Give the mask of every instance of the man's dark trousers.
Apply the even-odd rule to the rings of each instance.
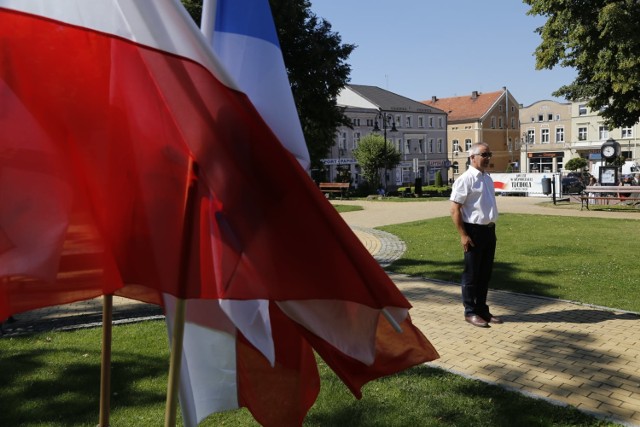
[[[487,305],[487,298],[489,282],[492,274],[496,246],[495,223],[488,226],[465,223],[464,227],[474,244],[464,255],[464,270],[462,276],[462,297],[465,313],[465,317],[475,314],[484,318],[490,315],[489,309]]]

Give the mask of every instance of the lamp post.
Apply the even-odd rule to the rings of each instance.
[[[382,126],[384,142],[383,149],[383,158],[384,180],[384,191],[386,196],[387,188],[387,167],[388,163],[387,156],[387,127],[390,122],[391,126],[390,132],[397,132],[396,124],[394,119],[392,115],[387,113],[380,110],[375,120],[374,125],[373,132],[380,132],[378,120],[382,121]]]
[[[522,139],[521,139],[525,146],[525,173],[529,173],[528,154],[528,146],[529,142],[527,133],[523,131],[522,135]]]

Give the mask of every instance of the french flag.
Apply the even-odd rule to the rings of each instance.
[[[113,293],[166,306],[168,316],[177,300],[187,300],[181,401],[185,425],[195,425],[211,412],[245,406],[262,425],[300,425],[320,390],[314,349],[358,397],[365,382],[437,358],[437,352],[409,319],[410,305],[307,176],[299,131],[282,129],[262,115],[260,99],[243,82],[242,72],[221,60],[177,0],[78,0],[2,0],[0,11],[0,194],[9,194],[12,204],[0,204],[0,318],[25,310]],[[238,45],[228,52],[247,57],[274,43],[230,25],[218,27],[235,42],[244,37],[261,47],[244,50]],[[244,12],[261,11],[252,21],[270,18],[266,0],[246,2]],[[229,15],[223,12],[228,2],[219,2],[214,21],[243,18],[233,4]],[[194,207],[186,209],[189,183],[196,181]]]

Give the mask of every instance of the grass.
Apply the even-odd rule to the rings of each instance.
[[[341,426],[444,426],[469,427],[522,425],[534,426],[614,426],[570,408],[557,406],[477,381],[471,380],[426,366],[419,366],[364,386],[362,400],[356,400],[325,364],[318,359],[322,385],[318,400],[303,423],[308,427]],[[98,328],[68,332],[56,332],[0,339],[0,426],[61,427],[96,425],[98,418],[100,347],[101,332]],[[113,333],[111,426],[158,426],[163,424],[169,354],[165,326],[163,321],[149,321],[140,323],[116,326]],[[211,415],[200,426],[257,426],[246,409]]]
[[[334,205],[333,205],[337,211],[337,212],[341,213],[348,212],[364,210],[362,206],[352,205],[344,205],[336,204]]]
[[[635,257],[632,252],[640,235],[636,220],[628,220],[501,214],[498,225],[498,249],[492,287],[636,311],[640,311],[640,303],[635,297]],[[426,366],[415,367],[399,374],[373,382],[363,388],[363,400],[356,400],[325,364],[319,360],[322,385],[319,398],[305,420],[306,427],[340,426],[512,426],[615,426],[570,408],[561,407]],[[0,426],[51,427],[96,425],[98,419],[101,334],[99,328],[68,332],[53,332],[0,339]],[[111,426],[163,425],[169,353],[164,323],[159,320],[141,323],[115,326],[113,335],[111,417]],[[404,257],[390,267],[393,271],[447,281],[458,282],[462,264],[462,254],[458,237],[449,217],[382,228],[404,239],[408,249]],[[257,426],[246,409],[209,416],[201,426]]]
[[[496,231],[498,240],[494,272],[491,282],[492,288],[570,300],[614,308],[640,312],[640,299],[629,297],[637,293],[637,259],[635,249],[640,239],[640,229],[636,220],[570,217],[516,214],[501,214]],[[380,228],[395,235],[406,242],[407,251],[402,258],[388,267],[390,271],[452,282],[459,282],[462,266],[462,253],[458,236],[449,217],[434,219]]]

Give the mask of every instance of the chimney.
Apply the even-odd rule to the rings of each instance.
[[[478,95],[478,91],[473,91],[471,97],[471,99],[475,99],[473,100],[477,99]]]
[[[437,96],[432,96],[432,101],[433,103],[437,102],[438,99]]]

